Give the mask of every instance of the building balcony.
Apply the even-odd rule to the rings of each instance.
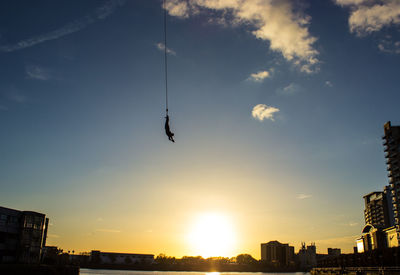
[[[389,179],[390,177],[394,178],[398,178],[400,175],[398,171],[397,169],[397,171],[391,170],[389,170],[388,175]]]
[[[389,143],[390,145],[394,144],[394,141],[392,137],[386,137],[386,135],[384,139],[383,137],[383,145],[387,146]]]
[[[394,165],[398,164],[398,163],[397,159],[391,158],[390,158],[386,160],[386,164],[389,165],[390,164]]]
[[[385,154],[385,158],[393,158],[397,157],[398,153],[396,152],[398,151],[392,150],[385,149],[384,152],[386,152]]]

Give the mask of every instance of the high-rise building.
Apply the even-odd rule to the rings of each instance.
[[[44,214],[30,211],[20,211],[3,207],[0,207],[0,263],[39,263],[41,255],[42,249],[45,246],[47,234],[48,220]]]
[[[391,200],[393,211],[394,223],[397,233],[397,239],[400,240],[400,180],[400,126],[392,126],[390,121],[384,124],[384,136],[382,137],[384,141],[383,145],[385,146],[385,155],[388,173],[391,195]]]
[[[277,241],[269,241],[271,242],[261,244],[261,260],[266,262],[269,264],[279,266],[288,266],[293,262],[294,252],[294,248],[293,246],[289,246],[289,244],[283,244]]]
[[[306,247],[306,243],[302,242],[301,247],[298,254],[300,268],[306,268],[308,269],[316,266],[317,262],[316,257],[316,248],[315,243],[312,243]]]
[[[388,185],[384,187],[384,191],[383,191],[385,198],[386,196],[388,220],[388,225],[389,227],[393,227],[395,224],[393,207],[392,198],[391,189],[390,185]]]
[[[365,208],[364,212],[365,224],[369,224],[375,226],[373,227],[386,228],[392,226],[389,215],[389,204],[392,201],[388,201],[387,196],[384,192],[371,192],[363,197],[365,202]]]

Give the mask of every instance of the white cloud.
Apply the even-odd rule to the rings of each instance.
[[[325,85],[329,87],[333,87],[333,83],[332,85],[331,81],[327,81],[326,80]]]
[[[50,79],[51,76],[49,71],[40,66],[30,65],[28,66],[26,66],[26,73],[28,78],[40,80],[46,80]]]
[[[19,42],[15,44],[11,44],[0,46],[0,51],[6,52],[10,52],[23,49],[29,47],[51,40],[54,40],[81,30],[91,24],[104,19],[109,16],[120,6],[124,4],[127,0],[108,0],[103,5],[96,8],[94,12],[71,22],[56,30],[37,36],[26,39]]]
[[[269,78],[271,76],[270,72],[266,71],[260,71],[256,73],[252,73],[248,79],[248,80],[256,82],[262,82],[265,78]]]
[[[155,44],[157,48],[161,51],[164,51],[165,50],[165,46],[164,43],[158,42],[160,43],[157,43]],[[173,50],[169,48],[167,48],[167,53],[175,56],[176,54],[177,53]]]
[[[360,36],[366,35],[375,32],[380,31],[382,28],[400,24],[400,1],[396,0],[388,0],[384,1],[378,0],[335,0],[338,5],[349,7],[351,11],[349,19],[349,27],[351,32],[355,33]]]
[[[168,0],[170,1],[166,1],[166,5],[165,7],[168,12],[171,16],[181,17],[182,18],[187,18],[189,15],[189,9],[188,5],[186,1],[176,0]]]
[[[252,112],[252,117],[261,121],[262,121],[265,119],[270,119],[271,121],[275,121],[274,114],[280,111],[278,108],[270,106],[268,106],[264,104],[259,104],[255,106],[254,105]]]
[[[301,200],[310,198],[313,196],[309,194],[305,194],[301,193],[303,194],[298,194],[296,197],[296,198]]]
[[[100,232],[111,233],[118,233],[122,232],[120,230],[110,229],[96,229],[96,232]]]
[[[173,0],[167,2],[166,8],[170,15],[185,18],[205,10],[214,11],[222,11],[222,13],[214,13],[223,19],[211,21],[226,23],[226,20],[230,20],[232,25],[245,25],[252,29],[251,33],[257,38],[267,42],[271,50],[281,53],[286,60],[290,61],[299,68],[302,72],[309,73],[317,71],[319,62],[317,57],[319,53],[313,45],[317,39],[310,34],[308,28],[311,18],[300,11],[295,9],[294,4],[289,0],[188,0]]]

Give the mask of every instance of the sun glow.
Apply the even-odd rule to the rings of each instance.
[[[215,256],[230,256],[236,242],[236,238],[233,226],[230,220],[226,216],[215,213],[202,214],[196,219],[188,236],[188,240],[195,254],[200,255],[205,258]]]

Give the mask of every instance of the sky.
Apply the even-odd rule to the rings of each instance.
[[[362,196],[373,191],[381,191],[388,182],[381,136],[386,121],[399,126],[400,4],[397,0],[167,0],[169,116],[176,143],[170,143],[164,132],[165,109],[163,7],[160,0],[15,1],[7,0],[0,2],[0,187],[0,206],[45,213],[50,220],[47,244],[78,252],[95,250],[152,254],[217,256],[193,244],[211,236],[191,238],[200,232],[228,237],[229,249],[215,251],[229,257],[246,252],[260,259],[260,243],[276,240],[293,245],[298,250],[302,242],[315,242],[319,253],[326,253],[327,247],[337,247],[350,254],[364,225]]]

